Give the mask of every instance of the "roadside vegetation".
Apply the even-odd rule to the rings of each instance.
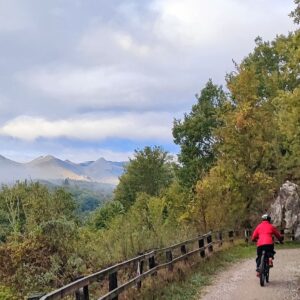
[[[257,37],[255,49],[236,66],[233,72],[226,75],[226,89],[216,85],[210,79],[197,96],[195,104],[182,120],[174,120],[173,130],[174,142],[181,148],[177,161],[159,146],[137,150],[128,164],[114,193],[114,199],[93,211],[85,221],[79,216],[77,203],[66,189],[49,189],[38,183],[18,183],[12,187],[3,186],[0,192],[0,294],[3,299],[19,299],[33,291],[48,291],[61,286],[83,275],[153,248],[166,246],[211,229],[238,228],[253,226],[274,198],[275,193],[285,179],[300,183],[300,63],[300,30],[282,35],[269,42]],[[186,284],[194,291],[201,284],[209,282],[209,273],[213,274],[227,262],[252,255],[253,248],[240,246],[225,252],[217,253],[215,257],[205,264],[206,272],[192,275]],[[165,295],[181,295],[179,283],[164,291]],[[295,0],[296,8],[292,16],[297,24],[300,18],[299,1]]]

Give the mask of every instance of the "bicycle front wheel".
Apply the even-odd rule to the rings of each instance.
[[[265,254],[264,253],[261,257],[260,268],[260,285],[263,286],[264,286],[265,282],[265,266],[264,262],[265,258]]]

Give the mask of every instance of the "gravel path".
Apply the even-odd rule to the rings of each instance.
[[[244,261],[234,265],[225,271],[219,274],[212,284],[206,288],[201,293],[198,299],[205,300],[261,300],[259,299],[268,300],[300,300],[300,249],[290,249],[286,250],[277,250],[274,262],[274,268],[271,269],[270,274],[270,282],[265,287],[261,287],[255,271],[255,264],[253,259]]]

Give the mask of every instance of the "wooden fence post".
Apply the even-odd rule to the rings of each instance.
[[[212,242],[212,235],[211,234],[207,236],[207,244],[213,243]],[[209,252],[213,252],[213,245],[212,244],[208,246],[208,250]]]
[[[249,241],[249,234],[248,229],[245,229],[244,232],[245,243],[247,243],[248,245]]]
[[[149,257],[148,261],[149,267],[149,269],[155,268],[156,264],[155,261],[155,257],[154,255],[150,257]],[[156,272],[151,275],[153,276],[157,275],[157,274]]]
[[[137,271],[137,275],[141,275],[143,273],[144,265],[144,261],[142,260],[140,261],[138,261]],[[139,281],[137,284],[137,288],[140,289],[142,285],[142,281]]]
[[[118,287],[117,272],[117,271],[110,274],[109,275],[109,291],[111,291],[117,288]],[[118,296],[116,296],[112,299],[114,300],[118,300]]]
[[[202,238],[198,240],[199,247],[200,251],[200,255],[203,259],[205,256],[204,241],[204,240],[203,236]],[[204,249],[201,249],[202,248]]]
[[[294,229],[292,230],[291,241],[295,241],[295,230]]]
[[[181,250],[181,254],[183,255],[187,253],[187,250],[186,245],[181,245],[180,250]],[[188,257],[186,256],[184,260],[185,264],[188,260]]]
[[[78,300],[89,300],[89,291],[88,286],[84,286],[86,287],[81,288],[77,291],[75,293],[75,299]]]
[[[151,269],[155,267],[155,258],[156,257],[152,256],[151,257],[150,256],[148,260],[149,264],[149,269]]]
[[[219,243],[219,247],[221,247],[223,244],[223,238],[222,231],[219,231],[218,234]]]
[[[173,251],[170,250],[166,251],[166,261],[168,262],[172,262],[173,259],[172,252]],[[168,265],[168,269],[169,271],[173,271],[173,265],[172,263]]]
[[[234,240],[233,235],[234,232],[233,231],[229,231],[228,236],[229,236],[229,240],[232,244]]]

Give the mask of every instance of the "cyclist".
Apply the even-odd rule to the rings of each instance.
[[[264,249],[269,256],[269,266],[273,268],[273,263],[274,255],[276,252],[274,250],[274,246],[273,235],[275,235],[277,239],[281,242],[283,241],[283,237],[279,232],[271,223],[271,218],[269,214],[264,214],[262,217],[262,221],[255,229],[252,235],[252,242],[257,241],[257,251],[256,266],[257,276],[259,276],[259,268],[262,252]]]

